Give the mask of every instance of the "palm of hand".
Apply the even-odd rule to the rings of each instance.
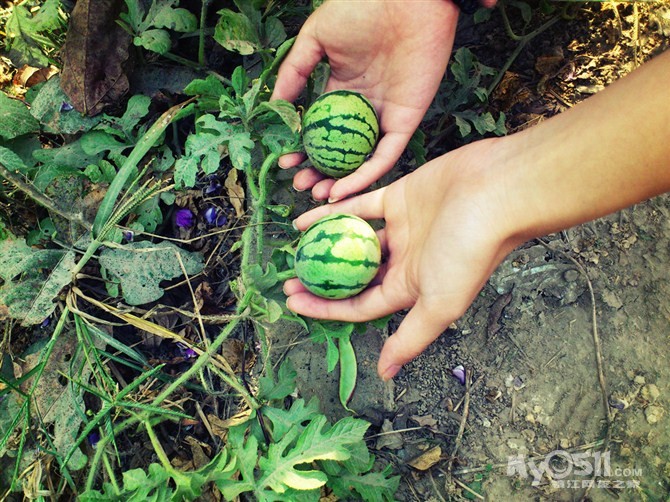
[[[295,99],[302,89],[308,74],[323,56],[327,57],[332,70],[326,90],[345,89],[360,91],[371,100],[378,112],[383,136],[372,158],[353,174],[336,183],[311,170],[298,173],[294,181],[295,187],[302,190],[314,187],[314,196],[318,199],[332,198],[339,199],[366,188],[393,167],[421,121],[442,80],[451,50],[458,13],[451,3],[440,0],[422,3],[420,9],[405,2],[361,2],[354,10],[350,3],[331,0],[322,5],[306,22],[294,48],[280,71],[274,96],[290,100]],[[286,166],[297,165],[301,159],[294,157]]]

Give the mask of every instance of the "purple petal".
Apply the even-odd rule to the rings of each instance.
[[[218,227],[223,226],[227,223],[227,219],[225,214],[221,213],[218,209],[212,206],[207,209],[203,214],[204,219],[209,225],[213,225]]]
[[[100,436],[98,432],[93,432],[89,434],[88,439],[90,446],[95,449],[100,439]]]
[[[67,112],[73,110],[73,106],[71,104],[64,101],[63,101],[61,105],[60,110],[62,112]]]
[[[122,234],[124,240],[128,242],[133,242],[134,238],[134,232],[130,230],[128,231],[123,231]]]
[[[195,217],[192,212],[188,209],[178,209],[175,214],[175,223],[177,227],[187,228],[193,226],[195,222]]]
[[[452,375],[457,378],[462,385],[464,385],[466,381],[466,371],[463,365],[459,365],[452,369]]]
[[[212,179],[209,183],[207,187],[206,186],[204,192],[207,196],[208,195],[214,194],[220,191],[221,187],[221,182],[217,179]]]

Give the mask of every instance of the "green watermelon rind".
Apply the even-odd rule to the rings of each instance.
[[[375,108],[368,99],[358,92],[345,90],[336,90],[321,95],[304,114],[302,127],[303,143],[306,153],[314,167],[321,172],[331,177],[340,178],[349,174],[359,167],[374,149],[379,135],[379,124]]]
[[[354,215],[342,214],[333,214],[320,219],[308,228],[303,234],[296,249],[295,262],[295,272],[301,283],[313,294],[327,299],[342,299],[354,296],[364,290],[376,275],[381,263],[381,250],[379,241],[373,228],[364,220]]]

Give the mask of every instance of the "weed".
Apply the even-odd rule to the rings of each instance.
[[[288,222],[289,206],[273,204],[271,194],[278,157],[299,149],[300,116],[291,102],[269,100],[272,78],[291,45],[281,18],[283,11],[269,2],[262,13],[256,2],[236,2],[237,9],[219,10],[213,30],[207,27],[208,1],[195,14],[175,0],[155,0],[143,3],[128,1],[118,22],[130,36],[140,59],[162,58],[198,69],[208,62],[204,49],[216,41],[231,59],[224,76],[214,70],[196,75],[184,90],[185,98],[154,99],[142,94],[130,95],[123,110],[88,116],[102,101],[83,109],[62,90],[59,75],[25,91],[22,100],[0,92],[0,135],[0,174],[8,183],[2,195],[8,202],[19,193],[39,216],[24,234],[16,224],[3,225],[0,304],[9,334],[2,340],[6,355],[0,371],[0,484],[4,494],[21,491],[32,496],[76,495],[82,500],[194,500],[215,489],[227,500],[240,496],[256,500],[318,500],[324,485],[338,497],[356,496],[365,500],[391,500],[399,483],[389,467],[377,472],[364,440],[369,423],[349,416],[331,425],[316,403],[294,398],[296,372],[285,362],[275,371],[267,327],[281,319],[309,327],[314,340],[327,343],[330,370],[340,363],[340,399],[345,407],[356,383],[356,361],[350,338],[359,325],[307,322],[285,309],[280,284],[291,275],[292,241],[297,237]],[[52,57],[62,38],[65,16],[58,1],[48,1],[33,13],[25,2],[16,5],[5,22],[10,60],[41,65],[58,62]],[[207,278],[217,274],[214,264],[231,272],[218,285],[231,301],[231,307],[209,316],[201,310],[211,287]],[[222,188],[211,180],[225,176],[228,195],[235,194],[236,202],[215,206],[215,217],[198,211],[201,198]],[[236,364],[222,355],[222,349],[252,326],[256,337],[242,342],[242,360]],[[150,449],[153,462],[133,463],[126,457],[136,443]],[[196,37],[196,57],[186,58],[173,50]],[[248,361],[258,353],[260,374],[251,379]],[[270,227],[285,236],[277,246],[265,239]],[[13,362],[7,349],[21,346],[27,346]],[[213,329],[203,321],[211,318],[224,327]],[[233,257],[233,263],[222,264],[220,256]],[[180,210],[190,217],[176,218]]]

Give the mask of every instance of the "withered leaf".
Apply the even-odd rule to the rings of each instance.
[[[238,179],[237,169],[232,168],[229,172],[225,180],[224,185],[227,191],[231,203],[235,210],[237,217],[241,217],[245,214],[244,203],[245,196],[244,191]]]
[[[107,106],[115,103],[129,90],[129,83],[126,73],[126,67],[129,61],[129,47],[132,37],[116,22],[123,4],[123,0],[78,0],[72,13],[67,35],[62,54],[64,64],[62,73],[61,84],[63,90],[68,96],[75,109],[90,116],[100,113]]]
[[[409,461],[408,465],[418,470],[424,471],[430,468],[440,461],[442,453],[440,446],[436,446],[426,451],[417,457]]]

